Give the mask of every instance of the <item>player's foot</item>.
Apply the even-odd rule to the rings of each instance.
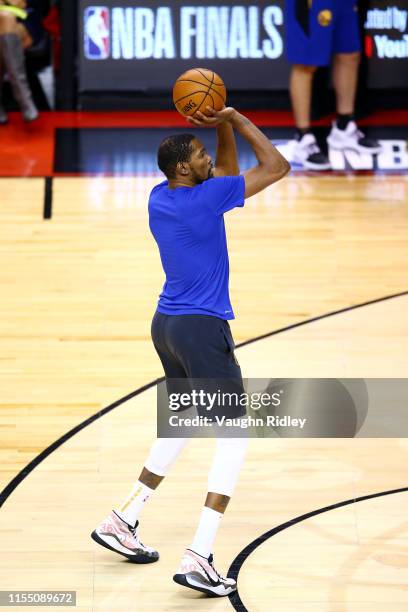
[[[381,146],[377,140],[368,138],[360,131],[354,121],[349,121],[345,130],[340,130],[334,121],[330,134],[327,139],[329,146],[338,150],[353,150],[361,153],[376,154],[381,152]]]
[[[146,546],[142,543],[138,534],[138,527],[139,523],[138,520],[133,528],[124,521],[113,511],[109,515],[91,534],[92,539],[106,548],[122,555],[132,562],[142,564],[156,562],[159,558],[159,553],[152,548]]]
[[[302,164],[305,168],[313,170],[327,170],[331,168],[330,163],[326,155],[322,152],[317,143],[315,136],[311,133],[305,133],[300,140],[296,141],[293,151],[293,161]]]
[[[174,582],[186,587],[205,593],[210,596],[217,597],[226,596],[236,590],[236,582],[232,579],[220,576],[213,566],[213,555],[210,555],[208,559],[200,555],[189,549],[186,549],[177,572],[173,577]]]

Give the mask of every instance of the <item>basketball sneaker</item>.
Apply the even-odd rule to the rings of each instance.
[[[220,597],[228,595],[236,590],[236,583],[233,579],[222,577],[215,569],[213,565],[213,555],[211,554],[208,559],[200,555],[189,549],[186,549],[177,572],[173,577],[173,580],[180,585],[205,593],[210,596],[215,597]]]
[[[310,132],[303,135],[301,139],[294,142],[292,153],[292,160],[303,165],[304,168],[312,170],[329,170],[331,167],[330,163],[326,155],[322,152],[317,143],[315,136]]]
[[[377,140],[367,138],[358,128],[357,124],[353,121],[349,121],[345,130],[338,129],[336,122],[333,122],[332,128],[327,139],[329,146],[337,150],[353,150],[361,153],[376,154],[381,152],[381,146]]]
[[[142,543],[138,534],[138,529],[139,521],[133,528],[124,521],[113,511],[112,511],[91,534],[92,539],[100,545],[125,557],[131,562],[140,564],[153,563],[159,559],[159,553],[152,548],[146,546]]]

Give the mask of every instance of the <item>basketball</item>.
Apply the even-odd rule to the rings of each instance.
[[[206,106],[210,106],[216,110],[220,110],[224,107],[226,99],[226,89],[223,81],[220,76],[210,70],[202,68],[195,68],[189,70],[184,73],[176,80],[173,90],[173,101],[178,112],[184,116],[193,116],[199,110],[205,114]]]

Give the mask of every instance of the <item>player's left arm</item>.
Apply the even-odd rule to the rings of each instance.
[[[225,108],[217,114],[217,119],[215,116],[215,112],[211,107],[207,106],[206,110],[207,116],[200,112],[196,112],[196,117],[192,117],[188,118],[189,122],[202,127],[207,126],[216,127],[217,137],[217,147],[215,165],[213,172],[213,177],[228,176],[238,176],[240,172],[238,161],[238,156],[236,142],[233,127],[228,119],[233,111],[233,108]]]
[[[237,147],[233,127],[229,121],[225,121],[216,127],[217,135],[217,147],[215,165],[213,172],[213,177],[226,176],[238,176],[240,172],[238,161]]]

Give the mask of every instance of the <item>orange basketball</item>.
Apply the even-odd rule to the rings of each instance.
[[[226,99],[226,89],[223,81],[217,74],[210,70],[203,68],[195,68],[187,71],[180,76],[174,84],[173,93],[173,100],[178,112],[184,116],[193,116],[198,110],[205,115],[206,106],[210,106],[216,110],[220,110],[224,107]]]

